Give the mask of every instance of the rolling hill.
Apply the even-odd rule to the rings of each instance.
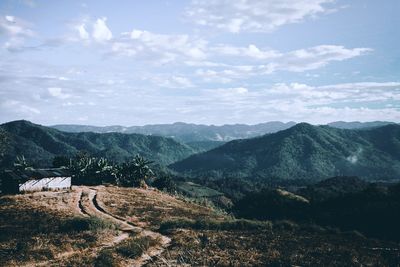
[[[111,126],[97,126],[83,125],[63,124],[51,126],[50,127],[67,132],[85,132],[108,133],[112,132],[133,133],[170,137],[187,144],[192,145],[203,150],[207,150],[218,146],[225,142],[237,139],[251,138],[269,133],[273,133],[290,128],[296,124],[295,122],[289,122],[272,121],[254,125],[238,124],[228,124],[220,126],[193,124],[178,122],[171,124],[159,124],[140,126],[134,126],[126,127],[117,125]],[[326,124],[329,126],[344,129],[361,129],[382,126],[394,123],[385,121],[363,122],[349,122],[339,121]]]
[[[199,142],[210,141],[230,141],[236,139],[253,137],[286,129],[296,124],[293,122],[286,123],[275,121],[268,122],[254,125],[238,124],[217,126],[211,125],[207,125],[191,124],[179,122],[171,124],[162,124],[139,126],[123,127],[125,126],[106,126],[102,127],[85,125],[58,125],[50,126],[56,129],[67,132],[89,132],[106,133],[111,132],[134,133],[149,135],[154,135],[170,137],[182,142],[197,142],[197,146]],[[209,147],[216,144],[211,142],[205,145]]]
[[[261,178],[297,179],[318,180],[335,176],[359,176],[370,180],[389,179],[400,179],[400,125],[394,124],[369,129],[357,130],[338,129],[327,126],[314,126],[303,122],[288,129],[276,133],[250,139],[234,140],[212,150],[191,156],[188,158],[170,165],[171,169],[194,176],[234,177]]]
[[[350,122],[340,121],[335,121],[337,122],[333,122],[326,124],[329,126],[342,129],[365,129],[369,128],[378,127],[384,126],[390,124],[396,124],[392,122],[382,121],[362,122],[354,121]]]
[[[0,125],[2,131],[4,136],[1,146],[3,149],[1,166],[10,166],[14,161],[17,155],[24,155],[28,161],[40,166],[50,166],[54,157],[58,155],[67,156],[72,156],[82,149],[94,156],[105,157],[118,162],[125,160],[139,154],[162,165],[169,164],[182,159],[196,152],[195,150],[170,138],[155,136],[147,136],[139,134],[106,133],[102,134],[89,132],[81,133],[70,133],[62,132],[52,128],[42,126],[25,121],[14,121]]]

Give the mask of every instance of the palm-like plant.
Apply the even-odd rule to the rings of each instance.
[[[80,184],[88,184],[93,185],[100,184],[104,182],[111,182],[112,175],[113,171],[113,167],[106,158],[98,158],[90,157],[86,154],[82,154],[77,155],[74,160],[71,160],[70,169],[74,175],[76,182]]]
[[[149,165],[154,162],[147,160],[139,155],[136,155],[133,160],[126,162],[122,164],[115,170],[114,174],[116,178],[118,184],[124,186],[140,186],[145,185],[146,180],[154,174]]]
[[[18,170],[23,170],[27,169],[31,167],[28,163],[24,155],[20,155],[22,156],[17,156],[15,161],[14,164],[14,168]]]

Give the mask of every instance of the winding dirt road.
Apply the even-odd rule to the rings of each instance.
[[[140,227],[132,225],[132,224],[124,219],[109,212],[103,207],[99,203],[97,199],[97,189],[92,187],[91,188],[81,186],[76,188],[76,193],[79,197],[78,205],[79,213],[85,216],[94,216],[111,222],[116,225],[121,232],[119,235],[114,238],[112,242],[104,244],[103,248],[112,247],[130,237],[130,234],[134,234],[141,237],[149,237],[158,241],[156,246],[151,247],[146,251],[139,258],[126,262],[127,266],[142,266],[154,257],[158,256],[169,246],[171,239],[159,233],[144,229]]]
[[[57,266],[57,262],[67,259],[78,253],[88,253],[95,256],[103,249],[111,248],[126,240],[133,235],[140,237],[149,237],[157,241],[157,245],[150,247],[137,259],[127,259],[123,262],[124,266],[142,266],[159,256],[163,253],[165,249],[169,246],[171,239],[159,233],[142,228],[134,225],[123,218],[108,212],[97,199],[97,189],[94,187],[78,186],[74,186],[70,193],[73,194],[71,200],[68,205],[76,215],[86,217],[96,217],[110,222],[114,224],[118,231],[118,235],[111,240],[103,243],[96,247],[88,249],[76,251],[69,251],[56,255],[53,260],[49,260],[35,263],[34,265],[24,265],[27,266]]]

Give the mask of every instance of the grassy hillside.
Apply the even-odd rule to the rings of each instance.
[[[396,266],[399,261],[399,243],[367,238],[356,232],[345,232],[329,227],[322,227],[312,224],[299,224],[288,221],[259,221],[236,219],[213,210],[154,190],[97,186],[99,187],[75,187],[69,191],[27,193],[15,196],[0,196],[0,266],[144,266],[206,266]],[[170,240],[169,246],[162,244],[163,240]]]
[[[1,166],[10,166],[18,155],[24,155],[28,161],[40,166],[50,166],[54,157],[58,155],[67,156],[74,156],[79,150],[84,150],[95,156],[108,158],[111,160],[120,162],[139,154],[159,164],[169,164],[195,153],[195,150],[170,138],[137,134],[108,133],[102,134],[89,132],[81,133],[68,133],[59,131],[55,129],[34,124],[27,121],[15,121],[1,125],[0,127],[5,135],[1,142],[4,149]]]
[[[251,139],[235,140],[227,143],[210,151],[195,155],[169,166],[174,170],[194,176],[209,176],[222,177],[227,176],[246,177],[317,180],[335,176],[360,176],[371,180],[378,179],[396,179],[400,177],[400,125],[389,125],[365,130],[349,130],[333,128],[328,126],[314,126],[304,123],[300,123],[287,130]]]

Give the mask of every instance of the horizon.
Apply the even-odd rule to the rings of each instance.
[[[299,124],[304,123],[309,124],[315,126],[319,126],[328,125],[334,123],[377,123],[381,122],[383,123],[400,124],[400,122],[390,121],[381,121],[377,120],[373,121],[345,121],[341,120],[337,121],[333,121],[323,124],[316,124],[304,121],[298,121],[300,122],[292,121],[268,121],[252,124],[241,123],[223,124],[200,124],[188,122],[177,121],[169,123],[157,123],[153,124],[133,125],[108,124],[102,125],[97,125],[88,123],[88,124],[61,123],[55,124],[43,124],[36,122],[24,119],[18,119],[14,120],[5,122],[1,122],[0,124],[4,124],[19,121],[26,121],[34,124],[43,126],[47,127],[62,126],[66,125],[67,126],[77,126],[102,127],[127,127],[125,128],[134,127],[140,127],[158,125],[167,125],[182,124],[202,126],[213,126],[217,127],[226,126],[233,126],[237,125],[254,126],[269,123],[285,123],[283,124],[292,123]]]
[[[47,0],[26,0],[22,1],[5,0],[0,3],[0,120],[4,122],[22,118],[43,125],[67,124],[94,125],[119,125],[138,126],[179,122],[209,125],[244,124],[253,125],[270,121],[290,121],[323,124],[336,121],[387,121],[400,122],[400,41],[398,37],[400,1],[388,0],[384,4],[371,0],[300,0],[275,0],[264,2],[244,0],[240,2],[202,0],[185,2],[157,1],[142,2],[120,1],[116,4],[107,1],[79,0],[58,3]]]

